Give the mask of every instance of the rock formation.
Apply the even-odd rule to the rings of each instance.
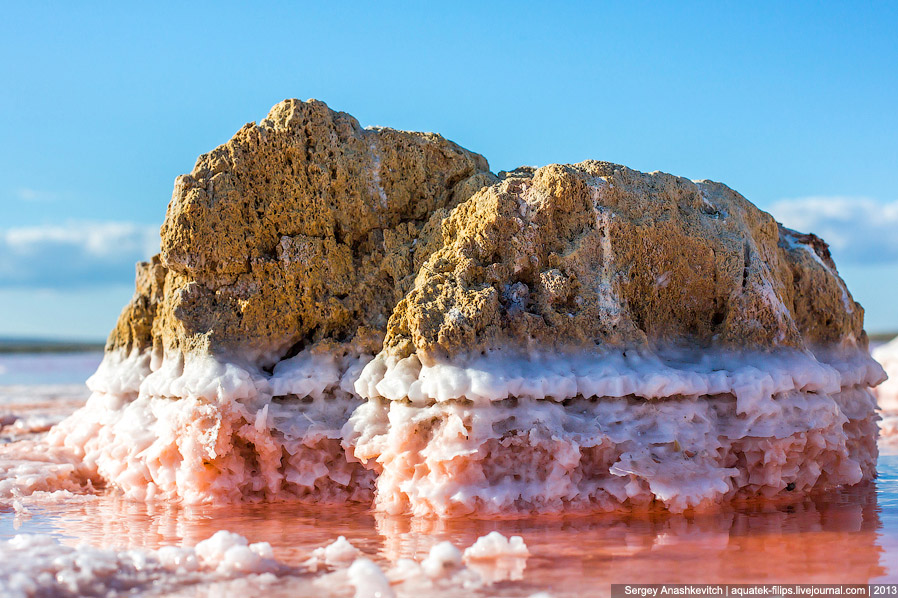
[[[362,128],[352,116],[330,110],[323,102],[289,100],[276,105],[262,123],[245,125],[229,142],[200,157],[191,174],[178,177],[162,230],[160,255],[137,266],[137,290],[108,339],[106,360],[87,384],[93,392],[87,407],[57,429],[51,439],[72,448],[106,479],[136,499],[157,496],[193,501],[304,497],[340,499],[370,496],[372,473],[347,460],[340,443],[342,425],[360,401],[352,389],[357,370],[379,349],[392,308],[411,287],[418,268],[438,245],[440,222],[449,210],[495,179],[484,158],[433,134]]]
[[[871,388],[883,380],[882,370],[868,355],[862,308],[853,301],[821,239],[784,228],[727,186],[592,161],[491,175],[485,159],[433,134],[361,128],[353,118],[319,103],[281,102],[260,125],[246,125],[231,141],[199,159],[191,175],[179,176],[163,227],[161,254],[138,267],[137,292],[109,339],[106,360],[89,384],[94,393],[86,408],[56,429],[52,439],[79,452],[103,477],[134,497],[160,496],[191,501],[296,498],[369,500],[376,481],[380,508],[425,514],[613,508],[661,503],[677,511],[740,496],[774,495],[858,482],[875,476],[876,418]]]

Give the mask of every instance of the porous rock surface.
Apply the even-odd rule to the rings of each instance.
[[[288,100],[274,107],[265,121],[244,126],[229,142],[200,157],[192,173],[178,177],[162,231],[161,254],[137,266],[137,292],[110,335],[108,348],[197,350],[218,354],[255,352],[269,362],[296,344],[357,337],[376,351],[382,334],[387,331],[386,347],[400,354],[447,355],[525,339],[540,346],[628,346],[670,341],[757,348],[833,344],[851,337],[864,344],[863,309],[851,299],[822,239],[782,228],[772,217],[723,184],[652,173],[596,161],[512,171],[499,183],[483,158],[433,134],[363,128],[348,114],[334,112],[321,102]]]
[[[527,344],[543,350],[589,347],[639,347],[651,343],[685,343],[762,350],[781,346],[801,348],[851,341],[866,346],[862,307],[852,300],[838,274],[825,243],[814,235],[797,233],[778,225],[773,218],[721,183],[689,180],[659,172],[647,174],[605,162],[589,161],[572,165],[550,165],[535,171],[515,171],[453,211],[442,224],[442,246],[420,268],[414,288],[392,312],[385,346],[402,356],[415,352],[425,361],[432,355],[452,357],[456,353],[512,344]]]
[[[107,348],[202,351],[214,354],[258,355],[259,362],[271,361],[297,343],[306,344],[325,339],[353,340],[362,328],[361,343],[378,342],[387,322],[394,306],[410,288],[415,273],[438,244],[440,222],[450,209],[495,180],[485,159],[435,134],[364,128],[350,115],[332,111],[323,102],[288,100],[276,105],[262,122],[247,124],[227,143],[200,157],[191,173],[178,177],[162,230],[160,255],[137,267],[137,295],[125,309],[109,339]]]

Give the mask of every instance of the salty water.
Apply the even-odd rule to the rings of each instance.
[[[799,499],[789,504],[745,504],[688,516],[660,512],[496,520],[458,519],[442,520],[383,515],[360,506],[337,507],[291,504],[270,504],[190,507],[129,502],[109,491],[94,497],[65,497],[19,509],[0,506],[0,544],[21,533],[52,537],[64,546],[88,545],[119,550],[153,550],[166,546],[193,546],[220,530],[235,532],[251,542],[269,542],[280,568],[275,576],[231,575],[227,580],[177,576],[136,587],[144,595],[210,596],[229,595],[250,596],[262,590],[271,597],[304,595],[365,596],[365,591],[334,572],[311,572],[306,563],[314,549],[325,546],[342,536],[385,571],[398,568],[404,558],[422,562],[434,546],[445,540],[462,549],[491,531],[523,538],[530,555],[469,564],[469,568],[482,582],[472,585],[464,575],[427,586],[394,585],[398,596],[427,594],[451,596],[530,596],[544,591],[553,596],[608,595],[611,583],[865,583],[898,582],[898,456],[882,455],[879,461],[879,478],[873,482]],[[99,365],[100,353],[0,356],[0,443],[39,437],[45,429],[82,403],[88,394],[81,383]]]

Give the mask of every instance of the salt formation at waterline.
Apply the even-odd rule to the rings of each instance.
[[[132,498],[180,498],[188,502],[293,498],[335,501],[370,500],[374,474],[346,455],[341,445],[341,428],[360,400],[352,387],[362,367],[378,350],[393,306],[411,286],[416,270],[436,246],[430,242],[447,211],[493,180],[485,160],[436,135],[362,128],[352,116],[331,111],[321,102],[284,101],[258,125],[245,125],[230,142],[199,158],[192,173],[178,178],[162,231],[160,255],[138,266],[137,291],[109,338],[105,360],[88,384],[93,393],[86,407],[51,433],[51,441],[70,448],[105,479]]]
[[[262,123],[245,125],[231,141],[199,159],[192,173],[178,178],[162,231],[161,253],[138,267],[137,292],[110,336],[103,364],[88,383],[93,393],[86,406],[50,432],[50,443],[74,452],[87,468],[129,497],[178,499],[188,502],[297,499],[374,501],[381,510],[422,514],[510,513],[643,507],[653,503],[677,511],[739,497],[770,497],[859,482],[875,476],[877,418],[872,390],[885,376],[868,354],[862,308],[852,300],[820,238],[787,230],[728,187],[594,161],[491,174],[485,159],[433,134],[366,128],[319,102],[286,101],[276,106]]]
[[[271,590],[283,579],[300,595],[348,595],[346,591],[355,590],[355,596],[387,597],[443,594],[456,595],[458,590],[470,592],[488,588],[495,583],[507,579],[519,579],[526,567],[527,549],[520,537],[507,538],[496,532],[480,538],[463,552],[448,542],[438,543],[423,560],[401,559],[385,570],[365,556],[342,536],[332,543],[314,550],[310,559],[300,566],[291,566],[276,559],[271,545],[266,542],[251,543],[240,535],[222,530],[191,547],[167,545],[155,550],[120,550],[87,546],[70,547],[49,536],[21,534],[0,543],[0,589],[5,597],[55,596],[60,597],[107,596],[145,592],[178,592],[204,584],[211,595],[253,595],[261,588]]]
[[[882,412],[881,432],[884,444],[892,451],[898,451],[898,337],[886,344],[876,348],[873,352],[873,356],[883,367],[889,376],[888,380],[876,388],[874,392],[877,397],[878,404]]]

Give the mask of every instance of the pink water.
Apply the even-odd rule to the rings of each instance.
[[[312,572],[303,564],[314,550],[343,536],[386,571],[402,558],[422,561],[432,546],[445,540],[462,549],[490,531],[523,537],[530,556],[471,567],[490,583],[474,588],[448,582],[428,590],[428,594],[452,596],[530,596],[543,590],[553,596],[607,595],[612,583],[774,583],[851,583],[898,582],[898,456],[885,455],[879,459],[880,478],[874,482],[798,500],[788,505],[750,504],[692,516],[653,513],[497,520],[456,519],[444,520],[381,515],[363,507],[326,507],[292,504],[267,504],[208,507],[185,507],[128,502],[109,491],[94,497],[63,498],[28,506],[25,511],[0,506],[0,542],[22,533],[53,536],[66,545],[86,544],[119,549],[155,549],[166,545],[192,546],[223,529],[245,536],[250,542],[269,542],[282,567],[274,577],[236,576],[225,581],[172,577],[168,583],[155,582],[137,590],[146,595],[209,596],[229,595],[250,596],[262,591],[269,596],[325,595],[353,596],[353,587],[326,579],[327,572]],[[0,395],[7,390],[0,412],[22,418],[49,413],[58,416],[76,407],[80,398],[63,394],[46,395],[48,386],[30,385],[20,361],[16,380],[10,384],[0,375]],[[62,385],[80,376],[90,363],[55,357],[44,363],[54,369],[54,385]],[[40,437],[43,428],[7,425],[0,429],[0,443]],[[419,591],[397,585],[396,595],[419,595]],[[11,365],[8,357],[0,366]]]

